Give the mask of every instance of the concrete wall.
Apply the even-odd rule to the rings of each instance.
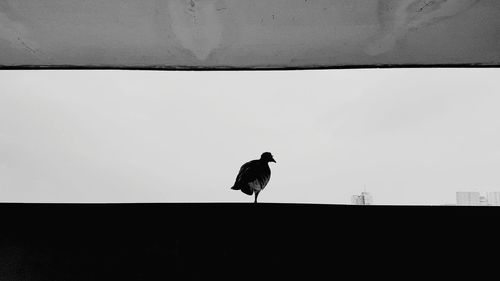
[[[49,65],[141,67],[146,66],[172,67],[179,66],[216,67],[297,67],[381,64],[456,64],[471,63],[500,64],[500,1],[492,0],[227,0],[0,0],[0,65],[5,67],[19,65]]]

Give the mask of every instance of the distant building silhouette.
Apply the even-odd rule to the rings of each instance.
[[[479,199],[479,205],[482,206],[488,206],[488,202],[487,197],[483,196],[480,196]]]
[[[478,192],[456,192],[457,205],[466,206],[500,206],[500,192],[487,192],[485,197]]]
[[[488,202],[488,205],[491,206],[500,206],[500,192],[488,192],[486,197]]]
[[[373,198],[371,194],[367,192],[362,192],[361,195],[353,195],[351,198],[351,200],[352,204],[357,205],[372,205],[373,203]]]
[[[479,206],[480,204],[480,193],[478,192],[458,192],[456,193],[457,205],[464,206]]]

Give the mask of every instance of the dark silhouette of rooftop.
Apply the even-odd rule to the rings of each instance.
[[[449,277],[460,270],[462,276],[487,268],[497,260],[482,254],[498,250],[499,232],[486,226],[497,223],[500,218],[500,208],[441,206],[375,206],[249,203],[243,204],[220,203],[114,204],[16,204],[2,203],[0,207],[2,218],[0,234],[0,280],[179,280],[250,280],[302,278],[306,280],[329,279],[347,277],[374,278],[379,275],[388,278],[425,277],[432,273],[433,277]]]

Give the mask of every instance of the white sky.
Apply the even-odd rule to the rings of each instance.
[[[0,202],[252,202],[252,198],[230,188],[241,165],[246,161],[258,158],[263,151],[271,151],[278,163],[270,163],[272,176],[269,184],[259,198],[261,202],[350,203],[350,196],[365,190],[372,193],[376,204],[434,204],[455,203],[455,191],[500,191],[500,102],[499,69],[374,69],[370,70],[350,70],[239,72],[69,71],[0,71]]]

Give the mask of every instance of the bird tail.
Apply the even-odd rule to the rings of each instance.
[[[246,194],[249,195],[253,195],[253,189],[248,186],[243,186],[245,187],[241,188],[241,191]]]
[[[230,188],[233,190],[240,190],[244,193],[248,195],[253,195],[253,189],[249,188],[251,187],[245,186],[242,187],[238,185],[234,185],[234,186]]]

